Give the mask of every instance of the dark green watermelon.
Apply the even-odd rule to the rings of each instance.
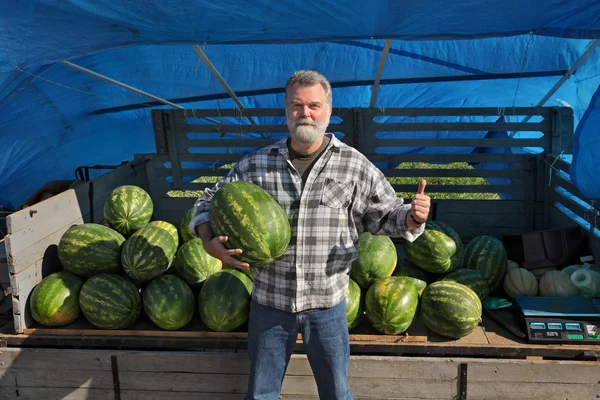
[[[268,265],[281,256],[287,250],[291,237],[291,229],[286,213],[277,201],[267,192],[259,186],[247,181],[234,181],[223,186],[216,192],[211,201],[210,210],[210,222],[214,236],[227,236],[228,240],[224,244],[227,249],[243,249],[242,254],[233,257],[247,263],[252,267]]]
[[[64,270],[71,272],[83,277],[89,277],[101,273],[118,273],[121,269],[121,253],[125,238],[118,232],[110,228],[100,224],[90,223],[71,226],[63,235],[58,244],[57,253]]]
[[[104,218],[111,227],[122,234],[127,236],[132,234],[148,223],[151,219],[153,212],[153,203],[151,198],[147,192],[140,187],[132,185],[124,185],[118,187],[113,190],[105,201],[103,210]]]
[[[481,273],[477,270],[472,269],[458,268],[443,277],[441,280],[451,280],[464,285],[472,289],[479,297],[482,303],[489,297],[489,289],[487,281]]]
[[[145,288],[143,294],[143,304],[144,310],[153,323],[163,330],[177,330],[183,328],[192,320],[195,310],[196,303],[194,295],[191,289],[185,281],[177,276],[168,274],[160,276],[152,280]]]
[[[429,329],[434,332],[447,337],[457,339],[465,336],[472,332],[481,321],[482,309],[482,304],[478,296],[473,290],[466,286],[450,280],[441,280],[430,284],[426,287],[421,296],[420,303],[420,312],[424,322]]]
[[[142,283],[147,282],[164,273],[170,268],[178,248],[178,234],[176,228],[170,223],[163,221],[152,221],[137,231],[125,241],[121,254],[121,260],[123,269],[128,276],[134,280]]]
[[[465,250],[463,265],[464,268],[478,270],[487,281],[491,293],[502,281],[507,271],[507,253],[502,242],[498,239],[494,237],[486,235],[482,235],[474,238],[469,242]]]
[[[213,331],[224,332],[234,331],[246,323],[249,317],[249,310],[251,298],[252,286],[252,280],[239,270],[230,269],[226,269],[209,276],[201,287],[198,302],[200,316],[205,325]]]
[[[46,326],[63,326],[69,324],[79,318],[81,312],[79,304],[79,294],[84,282],[84,278],[67,271],[60,271],[49,275],[44,278],[36,285],[31,294],[29,303],[31,315],[35,321]]]
[[[365,300],[365,311],[368,319],[373,327],[379,332],[390,335],[396,335],[407,330],[412,323],[417,311],[419,300],[419,296],[417,288],[408,277],[397,276],[389,276],[375,281],[369,288],[366,293]]]
[[[408,258],[416,265],[426,271],[436,274],[440,274],[452,271],[461,265],[463,256],[463,245],[459,236],[456,231],[446,224],[439,221],[427,221],[425,228],[422,234],[412,242],[406,242],[404,246]]]
[[[98,328],[103,329],[125,329],[131,326],[139,317],[142,307],[142,301],[140,291],[136,286],[125,278],[115,274],[98,274],[88,279],[81,288],[79,299],[79,304],[84,315],[88,321]]]
[[[381,235],[374,235],[368,232],[362,232],[359,238],[358,251],[358,258],[353,261],[350,276],[362,289],[367,290],[375,280],[391,276],[396,266],[397,260],[397,254],[395,246],[390,237]]]

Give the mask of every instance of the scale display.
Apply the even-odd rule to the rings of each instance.
[[[572,297],[525,297],[514,297],[517,305],[524,317],[527,336],[530,342],[547,343],[574,343],[600,344],[600,305],[597,300],[578,296]]]

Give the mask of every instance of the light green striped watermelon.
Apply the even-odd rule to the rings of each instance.
[[[252,280],[254,280],[253,272],[253,268],[250,267],[249,269],[242,270],[225,263],[224,265],[223,263],[222,269],[226,270],[227,269],[233,269],[238,270],[242,272],[246,275]]]
[[[466,248],[463,263],[463,267],[480,271],[487,282],[491,293],[503,280],[507,270],[507,253],[501,241],[494,237],[486,235],[481,235],[470,240]]]
[[[143,294],[143,304],[144,310],[152,322],[162,329],[167,330],[177,330],[183,328],[192,320],[195,310],[195,298],[192,290],[184,280],[174,275],[169,274],[160,276],[152,280],[145,288]]]
[[[477,270],[471,269],[459,268],[445,276],[440,280],[450,280],[464,285],[472,289],[478,296],[483,304],[489,295],[489,289],[487,281],[481,273]]]
[[[424,322],[429,329],[434,332],[447,337],[457,339],[465,336],[472,332],[481,321],[482,309],[482,304],[478,296],[473,290],[466,286],[450,280],[441,280],[430,284],[426,287],[421,296],[420,303],[420,312]]]
[[[360,316],[363,311],[362,302],[362,293],[360,288],[357,283],[353,280],[349,278],[349,285],[347,290],[345,294],[346,308],[346,314],[347,322],[349,330],[351,330],[358,326],[360,320]]]
[[[291,231],[289,221],[284,210],[272,196],[259,186],[247,181],[236,181],[223,185],[212,198],[210,208],[210,222],[214,236],[226,235],[229,239],[223,244],[229,249],[243,249],[242,254],[233,256],[241,261],[249,263],[251,267],[267,265],[283,255],[289,244],[291,237]]]
[[[430,279],[426,272],[414,264],[410,262],[403,262],[402,264],[398,264],[394,271],[392,275],[395,276],[403,276],[409,278],[417,288],[420,297],[421,293],[427,285],[429,283]]]
[[[359,236],[358,251],[358,258],[353,261],[350,276],[362,289],[367,290],[375,280],[391,276],[396,266],[397,260],[397,252],[395,246],[390,237],[381,235],[374,235],[369,232],[364,232]]]
[[[404,246],[408,258],[416,265],[426,271],[436,274],[440,274],[452,271],[460,266],[462,262],[463,252],[463,245],[459,236],[456,231],[446,224],[439,221],[427,221],[424,231],[417,239],[412,242],[406,242]]]
[[[375,281],[368,289],[365,296],[365,311],[368,319],[373,327],[380,332],[389,335],[396,335],[407,330],[412,323],[417,311],[419,300],[419,296],[417,288],[409,278],[398,276],[389,276]]]
[[[228,332],[236,330],[248,321],[252,287],[252,282],[245,274],[238,270],[228,269],[216,273],[208,277],[202,286],[199,293],[198,304],[200,316],[205,325],[211,330],[221,332]]]
[[[34,320],[43,325],[48,326],[63,326],[69,324],[79,318],[81,312],[79,304],[79,294],[84,282],[84,278],[67,271],[60,271],[49,275],[44,278],[36,285],[31,294],[29,306],[31,314]]]
[[[186,242],[178,249],[171,268],[174,273],[185,280],[186,283],[193,287],[199,286],[203,282],[212,274],[221,271],[222,267],[222,262],[218,259],[211,256],[207,253],[200,239],[195,238]]]
[[[131,326],[139,317],[142,307],[142,301],[140,291],[136,286],[123,277],[115,274],[99,274],[88,279],[84,284],[80,291],[79,302],[80,308],[87,320],[99,329],[125,329]]]
[[[153,212],[153,203],[151,198],[147,192],[140,187],[132,185],[124,185],[116,188],[110,193],[109,197],[105,200],[103,212],[105,219],[112,228],[124,235],[128,235],[132,234],[148,223],[151,219]]]
[[[189,225],[193,217],[194,212],[194,208],[191,208],[184,214],[180,221],[179,228],[179,233],[181,238],[181,242],[184,243],[196,237],[197,236],[193,235],[189,228]]]
[[[152,221],[137,231],[125,241],[121,254],[121,261],[123,269],[128,276],[134,280],[142,283],[147,282],[164,273],[170,268],[178,248],[178,236],[176,228],[170,223],[163,221]]]
[[[121,253],[125,238],[118,232],[101,224],[89,223],[72,226],[64,233],[59,242],[57,248],[57,255],[65,271],[71,272],[83,277],[89,277],[101,273],[118,273],[121,269]]]

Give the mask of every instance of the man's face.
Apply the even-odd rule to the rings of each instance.
[[[312,86],[302,87],[295,85],[288,89],[286,104],[286,115],[287,123],[291,136],[296,142],[309,145],[318,141],[325,133],[330,121],[331,109],[326,98],[324,89],[320,83]]]

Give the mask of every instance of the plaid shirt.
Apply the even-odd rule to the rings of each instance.
[[[377,168],[361,153],[332,136],[329,145],[313,167],[302,191],[300,175],[291,164],[286,138],[244,157],[214,186],[203,193],[196,202],[194,216],[190,225],[192,232],[197,224],[208,220],[209,202],[215,192],[226,182],[237,180],[251,181],[269,192],[287,212],[292,230],[290,245],[284,254],[271,265],[254,269],[253,299],[262,304],[286,311],[295,313],[317,308],[327,308],[336,305],[344,298],[348,285],[351,264],[358,256],[357,246],[360,233],[366,230],[374,234],[403,237],[410,241],[414,240],[423,232],[424,224],[414,231],[408,231],[405,219],[410,207],[399,198],[381,171]]]

